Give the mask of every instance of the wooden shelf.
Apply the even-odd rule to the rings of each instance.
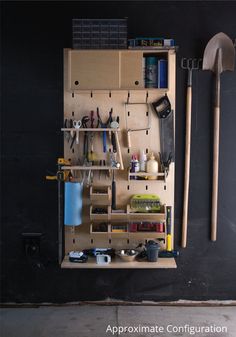
[[[112,258],[112,262],[109,264],[102,265],[96,264],[96,262],[95,258],[89,257],[88,261],[85,263],[78,263],[70,262],[68,256],[65,256],[65,257],[61,265],[61,268],[75,269],[91,269],[89,268],[96,269],[164,269],[177,268],[177,266],[174,258],[159,258],[157,262],[149,262],[145,261],[141,262],[136,261],[130,262],[125,262],[120,259],[121,258],[115,257],[117,258]]]
[[[111,187],[109,186],[91,186],[90,189],[90,201],[92,205],[111,205]]]
[[[101,166],[96,165],[92,166],[62,166],[61,169],[64,170],[89,170],[87,171],[92,170],[121,170],[121,168],[119,168],[108,166]]]
[[[139,172],[133,173],[128,171],[128,181],[136,181],[134,182],[141,181],[152,181],[165,182],[166,180],[166,178],[165,173],[156,173]],[[158,178],[156,179],[131,179],[131,177],[150,177],[148,176],[154,176]],[[162,179],[157,179],[160,178]]]
[[[97,132],[118,132],[121,130],[118,128],[61,128],[61,131],[66,132],[84,132],[88,131]]]

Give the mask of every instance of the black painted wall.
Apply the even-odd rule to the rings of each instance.
[[[56,171],[56,159],[63,154],[63,141],[60,130],[63,119],[63,47],[71,47],[71,17],[92,18],[117,18],[128,17],[129,37],[142,36],[164,36],[174,38],[179,48],[177,59],[176,162],[176,190],[175,241],[176,248],[180,249],[183,177],[186,74],[180,67],[180,57],[202,57],[207,42],[215,34],[222,31],[229,35],[232,39],[236,38],[236,2],[191,1],[186,2],[135,2],[54,2],[1,2],[2,28],[1,50],[2,72],[2,168],[1,172],[2,212],[1,232],[2,262],[1,278],[2,284],[2,302],[64,302],[84,300],[102,300],[108,298],[138,301],[143,300],[168,300],[189,299],[193,300],[224,299],[236,299],[236,255],[235,251],[236,233],[236,181],[235,177],[236,165],[235,137],[236,115],[236,74],[227,72],[222,75],[222,104],[221,125],[218,230],[218,239],[216,243],[209,241],[211,182],[212,130],[213,121],[211,98],[213,79],[212,73],[200,71],[193,76],[192,147],[188,248],[181,251],[177,270],[61,270],[57,263],[57,188],[55,182],[46,182],[44,178],[48,170]],[[43,232],[40,259],[27,259],[23,254],[21,232]]]

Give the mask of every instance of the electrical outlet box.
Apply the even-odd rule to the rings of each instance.
[[[40,247],[42,235],[42,233],[22,233],[23,249],[24,252],[26,256],[30,257],[34,257],[39,256],[40,252]]]

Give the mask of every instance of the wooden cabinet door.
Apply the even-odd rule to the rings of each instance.
[[[70,89],[75,90],[86,89],[90,90],[103,89],[119,89],[119,51],[115,51],[105,50],[102,51],[98,50],[70,50],[68,62],[69,62],[69,83]]]
[[[122,51],[121,54],[121,79],[120,81],[121,85],[121,89],[139,89],[144,88],[143,59],[143,54],[138,51]]]

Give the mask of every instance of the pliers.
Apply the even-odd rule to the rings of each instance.
[[[110,110],[109,115],[109,116],[106,122],[104,123],[101,118],[99,112],[99,108],[97,108],[97,119],[98,117],[97,129],[100,125],[101,128],[107,128],[107,126],[111,123],[112,119],[112,117],[113,109]],[[107,152],[106,141],[106,131],[103,131],[103,152],[105,153]]]

